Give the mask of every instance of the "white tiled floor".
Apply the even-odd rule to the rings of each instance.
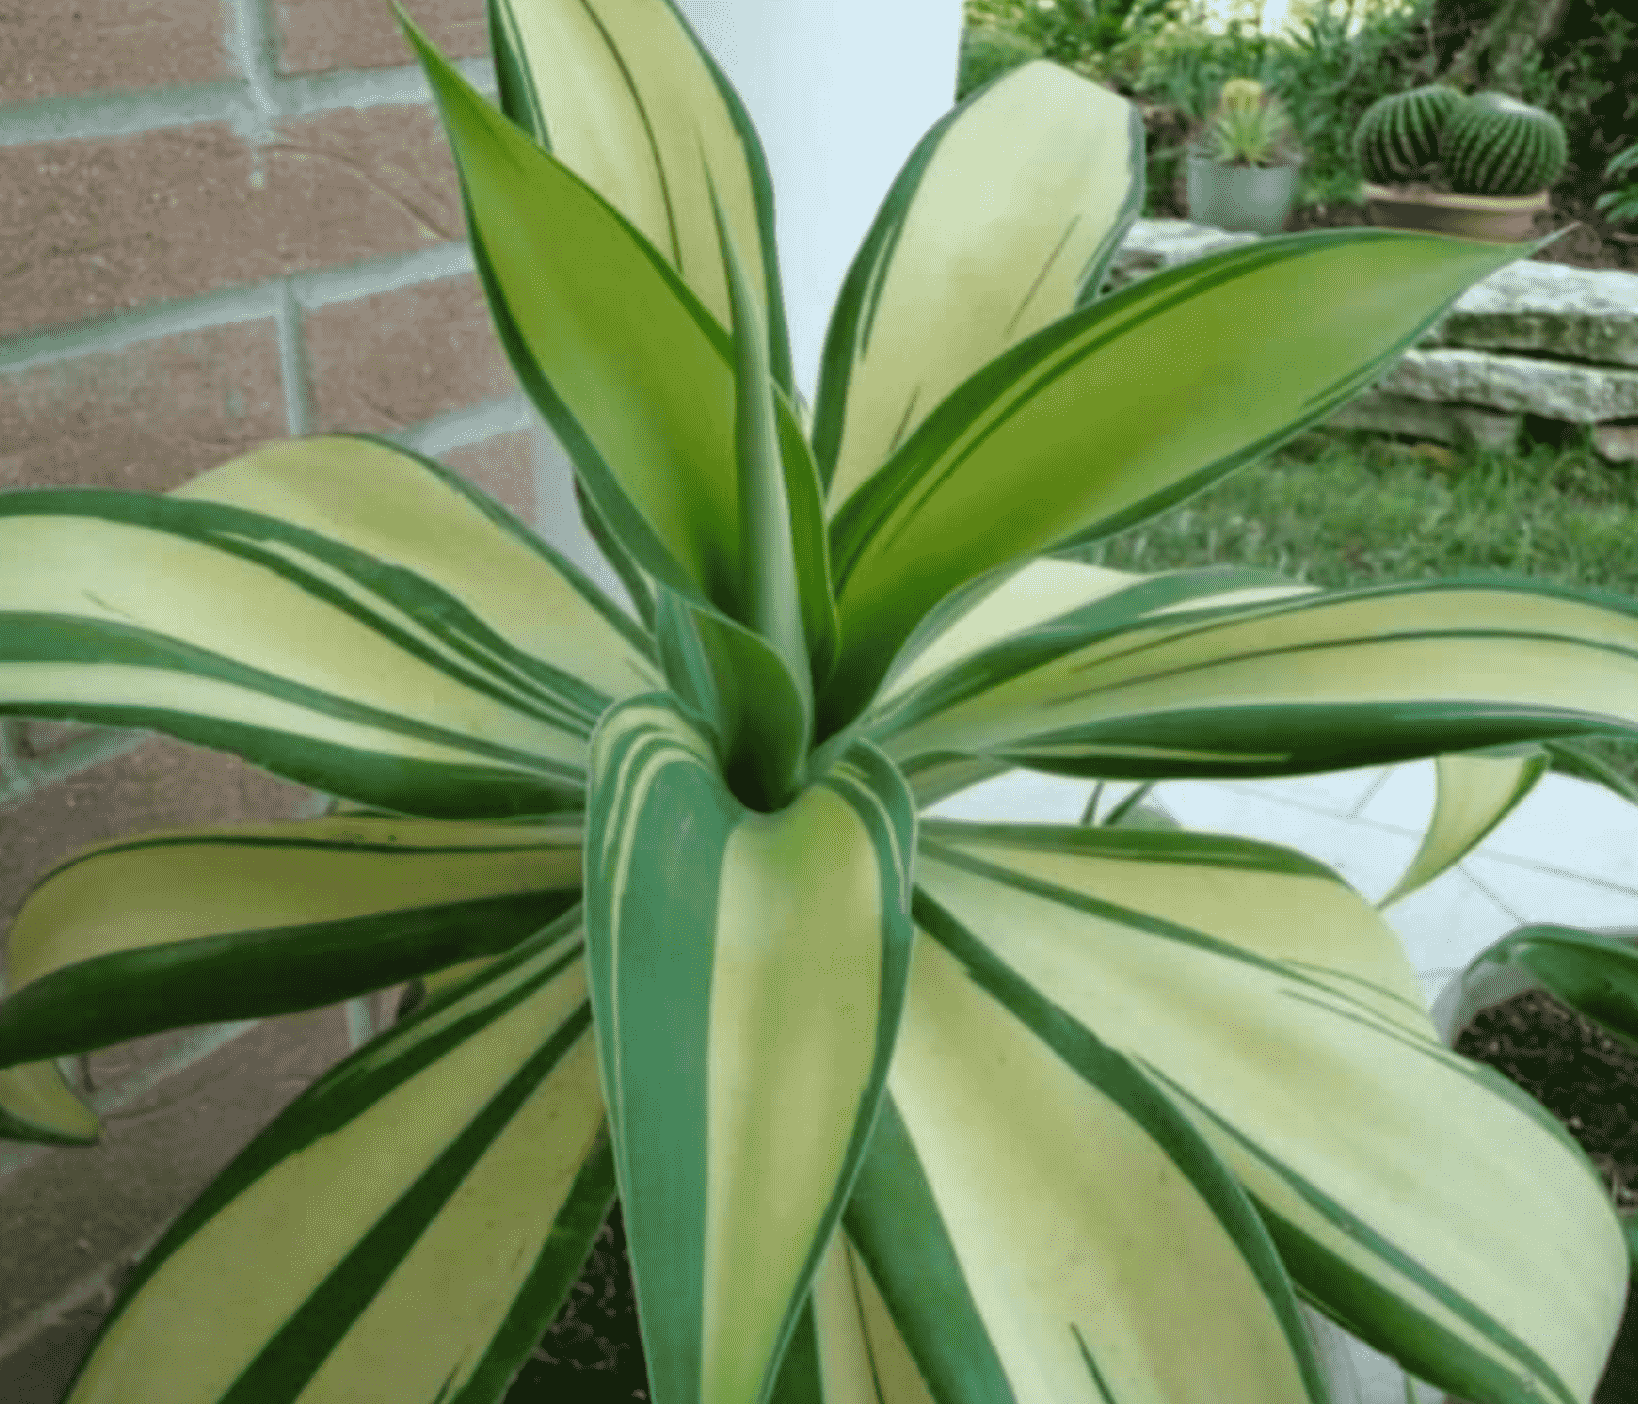
[[[1585,927],[1638,926],[1638,809],[1599,786],[1549,772],[1515,810],[1460,865],[1386,909],[1383,916],[1399,935],[1432,997],[1449,975],[1507,932],[1527,923],[1552,922]],[[1289,845],[1329,865],[1374,903],[1396,884],[1419,847],[1434,801],[1434,762],[1426,761],[1269,781],[1163,781],[1148,796],[1187,828],[1234,834]],[[1094,783],[1014,771],[943,802],[929,813],[949,818],[1077,823]],[[1124,782],[1106,784],[1100,815],[1137,786]]]

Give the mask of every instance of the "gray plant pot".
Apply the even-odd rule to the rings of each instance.
[[[1192,153],[1187,156],[1186,191],[1189,214],[1191,221],[1225,230],[1271,235],[1280,233],[1295,201],[1300,166],[1295,164],[1260,167],[1226,165]]]

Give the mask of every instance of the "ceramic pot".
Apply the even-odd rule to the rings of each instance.
[[[1430,231],[1492,242],[1522,242],[1532,237],[1535,215],[1549,207],[1548,190],[1525,196],[1491,196],[1460,194],[1438,191],[1426,186],[1380,186],[1366,183],[1363,188],[1371,223],[1379,227]]]
[[[1190,153],[1187,158],[1186,189],[1189,218],[1194,222],[1225,230],[1271,235],[1280,233],[1295,202],[1300,165],[1292,164],[1261,167],[1223,164],[1210,158]]]

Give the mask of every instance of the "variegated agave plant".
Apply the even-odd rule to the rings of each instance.
[[[1009,766],[1114,780],[1289,775],[1441,754],[1442,806],[1409,886],[1450,864],[1582,733],[1638,734],[1638,605],[1507,576],[1319,592],[1262,571],[1216,568],[1134,577],[1086,563],[1086,547],[1191,495],[1326,415],[1382,373],[1468,285],[1530,250],[1369,228],[1269,238],[1097,296],[1142,193],[1142,126],[1120,97],[1045,61],[1003,75],[940,120],[906,162],[839,293],[810,426],[795,402],[762,149],[738,98],[668,0],[492,0],[498,112],[397,12],[433,84],[464,185],[472,250],[516,375],[573,456],[589,523],[632,591],[641,627],[498,506],[434,463],[369,436],[324,435],[258,448],[165,495],[43,489],[0,494],[0,712],[154,729],[239,756],[358,806],[323,819],[103,843],[43,877],[14,926],[0,1040],[6,1135],[90,1142],[97,1126],[51,1059],[176,1026],[302,1010],[424,976],[426,1003],[301,1094],[184,1213],[127,1284],[70,1389],[72,1404],[494,1401],[555,1312],[619,1192],[656,1404],[1292,1403],[1326,1398],[1299,1298],[1436,1383],[1482,1404],[1588,1404],[1628,1285],[1622,1235],[1593,1166],[1537,1105],[1440,1043],[1406,955],[1376,910],[1327,868],[1280,846],[1186,832],[917,820],[924,806]]]

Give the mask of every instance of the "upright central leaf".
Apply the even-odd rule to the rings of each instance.
[[[671,697],[653,693],[609,710],[595,734],[586,862],[588,964],[600,1064],[650,1376],[660,1404],[758,1404],[766,1398],[825,1248],[847,1201],[876,1116],[906,994],[912,939],[907,882],[916,829],[912,797],[897,771],[867,742],[848,751],[829,775],[776,815],[749,811],[728,792],[706,740]]]
[[[711,605],[733,618],[741,573],[734,448],[735,376],[732,341],[722,325],[666,258],[610,200],[486,102],[395,4],[399,20],[433,87],[460,174],[474,256],[501,342],[522,386],[560,438],[599,517],[644,571],[692,601]],[[817,510],[797,517],[804,589],[823,577],[823,529]],[[787,397],[775,391],[774,410],[782,448],[802,435]],[[824,611],[809,607],[810,646],[821,646]]]

